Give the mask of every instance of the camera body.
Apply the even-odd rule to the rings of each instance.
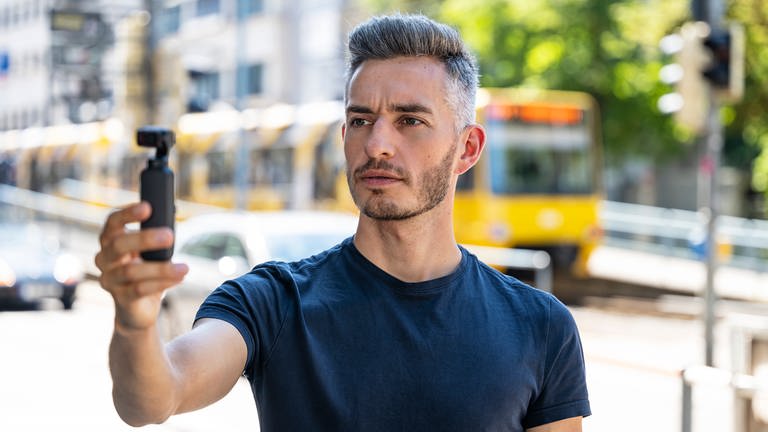
[[[138,129],[137,134],[137,142],[139,146],[155,148],[156,152],[155,157],[148,160],[147,165],[140,174],[140,199],[149,203],[152,209],[150,217],[141,223],[141,229],[160,227],[168,227],[173,231],[175,219],[174,186],[174,174],[168,164],[168,155],[170,150],[175,143],[175,135],[170,129],[154,126],[146,126]],[[141,252],[142,259],[149,261],[169,261],[173,253],[173,245],[169,248]]]

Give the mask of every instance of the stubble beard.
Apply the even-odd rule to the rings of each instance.
[[[409,219],[428,212],[445,200],[451,186],[451,174],[454,156],[458,146],[455,142],[440,162],[435,166],[430,168],[422,175],[417,195],[417,203],[415,207],[404,207],[392,199],[387,197],[385,191],[381,189],[370,189],[371,196],[364,201],[355,190],[354,184],[357,174],[368,169],[379,169],[393,171],[402,176],[402,171],[385,161],[371,159],[363,166],[357,169],[354,174],[347,168],[347,179],[353,199],[356,205],[364,215],[376,220],[387,221],[396,221]],[[403,177],[403,182],[407,185],[413,184],[413,179],[409,177]]]

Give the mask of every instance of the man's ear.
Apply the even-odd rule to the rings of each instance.
[[[342,141],[344,140],[346,131],[346,122],[343,122],[341,126],[341,135]]]
[[[462,174],[475,165],[481,155],[485,145],[486,136],[484,128],[478,124],[473,124],[468,126],[461,134],[462,141],[460,143],[460,150],[461,154],[456,169],[456,174]]]

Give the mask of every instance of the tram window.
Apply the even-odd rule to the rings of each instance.
[[[293,178],[293,148],[287,147],[285,148],[275,148],[256,150],[251,153],[251,164],[250,183],[256,185],[278,185],[291,183]]]
[[[549,149],[492,149],[490,154],[491,166],[491,182],[493,192],[499,194],[576,194],[589,193],[592,189],[590,173],[587,154],[579,151],[566,152]]]
[[[209,186],[229,184],[232,182],[233,168],[232,154],[219,151],[206,154],[206,157],[208,165],[208,182]]]
[[[336,146],[336,142],[339,131],[339,127],[338,123],[333,123],[326,131],[323,138],[314,150],[315,155],[312,173],[313,183],[313,193],[315,199],[336,198],[336,185],[339,174],[344,170],[344,161],[343,156]]]
[[[178,152],[178,158],[177,177],[176,181],[177,193],[179,197],[189,197],[192,193],[192,187],[191,183],[192,179],[192,164],[194,159],[192,154],[185,152]]]
[[[128,156],[121,162],[122,168],[120,171],[121,183],[122,187],[128,189],[134,189],[138,188],[139,179],[141,170],[146,166],[147,155],[143,153],[141,154],[136,154]]]

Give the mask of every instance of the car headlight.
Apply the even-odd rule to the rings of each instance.
[[[11,267],[4,260],[0,259],[0,286],[5,286],[12,287],[16,282],[16,277],[15,273]]]
[[[83,275],[81,263],[77,258],[69,254],[62,254],[57,257],[54,268],[54,278],[60,283],[67,285],[72,285],[77,283],[81,280]]]

